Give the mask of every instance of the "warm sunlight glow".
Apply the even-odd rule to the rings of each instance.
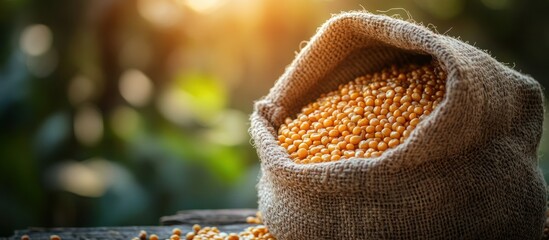
[[[161,0],[138,0],[137,3],[138,11],[143,18],[156,25],[160,27],[171,27],[180,20],[182,11],[173,1]]]
[[[186,5],[193,10],[200,13],[206,13],[216,9],[217,8],[221,6],[224,2],[223,0],[185,0]]]

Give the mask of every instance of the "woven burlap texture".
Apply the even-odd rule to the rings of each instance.
[[[537,151],[542,131],[543,113],[542,91],[537,81],[500,63],[486,53],[457,39],[437,33],[415,23],[365,12],[351,12],[336,15],[320,27],[317,32],[295,58],[265,97],[257,101],[251,119],[250,133],[261,161],[261,176],[258,186],[259,210],[263,212],[265,224],[278,239],[520,239],[539,239],[542,233],[546,200],[545,182],[538,166]],[[306,104],[363,74],[375,71],[388,65],[428,59],[436,60],[448,74],[445,98],[437,108],[419,124],[406,141],[376,158],[347,160],[315,164],[295,164],[277,141],[277,130],[287,116],[294,117]]]

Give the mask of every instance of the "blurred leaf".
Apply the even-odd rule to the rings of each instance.
[[[207,157],[207,164],[209,168],[218,176],[224,181],[227,181],[233,183],[237,180],[244,171],[246,169],[244,155],[235,148],[225,147],[211,147],[212,150],[206,152],[210,153]]]
[[[10,20],[11,17],[19,12],[18,10],[22,7],[25,6],[28,1],[29,0],[3,0],[1,1],[0,2],[0,24],[1,22]]]
[[[42,123],[37,132],[34,139],[34,148],[37,154],[43,156],[41,157],[46,157],[62,146],[63,141],[69,137],[71,124],[69,118],[68,114],[64,112],[58,112],[60,113],[55,113],[50,116]]]
[[[35,224],[39,223],[38,219],[38,215],[35,208],[29,208],[28,202],[19,200],[19,196],[8,191],[3,191],[0,188],[0,212],[2,213],[2,217],[0,219],[0,226],[13,226],[21,229],[26,228],[31,224]],[[2,235],[2,231],[0,231],[0,235]],[[12,235],[12,232],[7,233]]]
[[[86,164],[101,174],[109,184],[107,191],[100,199],[100,206],[96,222],[97,225],[117,225],[123,223],[131,223],[140,222],[136,217],[141,216],[144,211],[149,207],[150,198],[132,175],[127,169],[111,160],[109,161],[101,159],[91,159]]]
[[[203,122],[207,123],[220,111],[224,108],[227,102],[227,95],[226,91],[218,79],[214,78],[212,75],[196,73],[187,73],[189,74],[184,74],[177,77],[174,82],[176,89],[184,92],[190,96],[189,100],[191,109],[196,117]]]
[[[170,128],[167,128],[161,133],[161,137],[158,139],[160,143],[166,150],[175,154],[184,160],[197,162],[204,165],[218,177],[224,181],[233,182],[237,179],[239,175],[246,167],[245,155],[242,151],[235,147],[228,147],[213,143],[208,141],[199,135],[195,136],[188,136],[179,131],[167,130]]]
[[[0,117],[2,117],[6,110],[13,106],[17,102],[23,100],[29,90],[28,80],[26,79],[27,73],[24,64],[20,64],[23,60],[23,56],[15,52],[9,55],[6,65],[0,67]],[[5,116],[8,117],[16,117],[14,116]]]
[[[0,153],[2,153],[0,161],[0,202],[11,202],[16,201],[18,205],[8,205],[5,207],[20,209],[25,209],[25,211],[18,212],[13,209],[9,211],[2,211],[2,218],[8,218],[31,219],[35,222],[42,214],[43,206],[44,202],[43,189],[39,181],[39,165],[36,161],[29,146],[30,139],[24,135],[3,135],[0,139]],[[16,216],[21,213],[21,216]],[[7,215],[17,213],[14,215]]]
[[[134,109],[130,107],[124,106],[117,106],[110,114],[110,126],[115,134],[119,137],[127,141],[132,141],[137,140],[137,136],[143,129],[143,120],[141,115]]]
[[[204,136],[210,141],[220,145],[233,146],[242,144],[247,143],[249,136],[247,131],[248,127],[248,119],[247,115],[240,111],[232,109],[226,109],[219,113],[211,122],[212,125],[204,132]]]

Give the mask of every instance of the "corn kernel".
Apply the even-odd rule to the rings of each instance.
[[[170,236],[170,240],[180,240],[180,236],[178,235],[174,235],[176,234]]]
[[[141,230],[139,234],[139,237],[137,237],[141,240],[146,240],[147,238],[147,232],[143,230]]]

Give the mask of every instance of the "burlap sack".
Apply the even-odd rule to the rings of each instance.
[[[259,210],[263,212],[265,223],[272,233],[280,239],[539,239],[545,219],[545,182],[537,165],[537,151],[542,131],[543,109],[541,87],[535,80],[501,64],[484,52],[459,40],[433,32],[426,28],[407,21],[361,12],[337,14],[321,27],[286,70],[266,97],[256,102],[252,116],[250,132],[261,161],[262,174],[258,186]],[[277,144],[276,132],[285,117],[296,115],[304,105],[316,99],[322,93],[336,89],[339,84],[348,82],[361,75],[378,70],[391,63],[400,63],[430,58],[437,60],[448,73],[445,100],[427,118],[423,120],[404,143],[376,158],[368,159],[353,159],[327,163],[299,165],[294,163],[284,149]]]

